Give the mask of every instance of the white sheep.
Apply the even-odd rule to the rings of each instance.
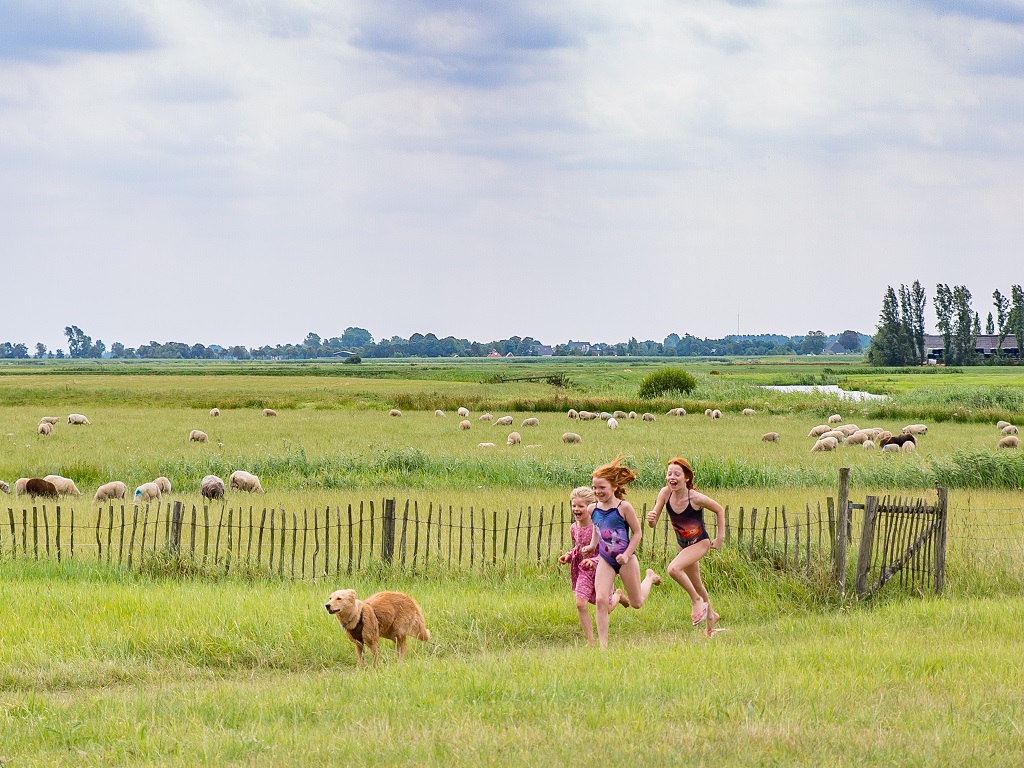
[[[446,416],[445,412],[439,409],[434,412],[435,417],[441,418],[445,418]]]
[[[47,422],[40,422],[37,428],[38,434],[42,436],[47,436],[51,434],[53,430],[53,425]]]
[[[262,415],[266,417],[274,417],[278,415],[276,410],[270,408],[266,408],[262,410]]]
[[[505,416],[501,417],[494,422],[494,426],[507,426],[513,424],[513,418],[510,414]]]
[[[612,414],[607,412],[602,411],[600,414],[600,419],[604,421],[606,421],[610,418],[612,418]]]
[[[459,417],[464,418],[468,418],[470,414],[470,410],[464,407],[459,407],[457,411]]]
[[[126,484],[120,481],[112,481],[100,486],[97,490],[94,496],[93,503],[99,503],[113,499],[124,499],[127,493],[127,488]]]
[[[539,419],[535,417],[531,417],[526,419],[521,423],[521,427],[535,427],[539,426]]]
[[[830,424],[840,424],[843,420],[841,414],[833,414],[828,417],[827,422]]]
[[[999,420],[996,425],[997,429],[1001,430],[1005,427],[1010,425],[1010,422],[1009,422],[1003,420]]]
[[[617,410],[612,413],[613,417],[617,419],[624,419],[628,417],[626,412],[619,410]]]
[[[221,414],[219,408],[215,407],[210,410],[209,415],[212,417],[219,417]]]
[[[607,424],[608,428],[613,430],[618,428],[618,421],[613,416],[607,420]]]
[[[901,451],[905,453],[913,453],[916,449],[916,443],[911,441],[906,441],[901,447]]]
[[[171,493],[172,487],[170,482],[168,478],[164,476],[161,476],[156,478],[153,482],[160,488],[162,494],[167,494]]]
[[[833,437],[823,437],[819,438],[811,449],[811,452],[820,452],[835,451],[838,445],[837,439]]]
[[[710,417],[712,412],[712,409],[708,408],[706,408],[704,414],[706,416]]]
[[[923,424],[911,424],[903,427],[901,431],[903,434],[926,435],[928,430],[927,426]]]
[[[222,479],[215,475],[207,475],[201,480],[200,491],[202,496],[209,499],[223,499],[225,494],[225,485]]]
[[[161,495],[160,489],[155,482],[148,482],[137,487],[134,496],[134,501],[137,503],[160,499]]]
[[[827,432],[831,431],[831,427],[828,425],[817,425],[810,430],[807,436],[811,438],[817,438],[821,436]]]
[[[837,442],[841,442],[846,439],[846,435],[842,431],[836,430],[831,430],[820,436],[823,437],[828,437],[835,438]]]
[[[511,446],[513,445],[517,445],[521,443],[521,437],[519,433],[512,431],[508,436],[507,441],[507,445]]]
[[[45,416],[40,419],[41,424],[43,421],[52,425],[57,425],[60,421],[60,417],[52,416]]]
[[[747,416],[752,416],[756,415],[756,411],[754,409],[750,408],[744,408],[742,412],[742,415]]]
[[[893,443],[887,443],[882,446],[882,453],[896,453],[900,452],[900,445]]]
[[[240,470],[235,470],[229,477],[229,488],[249,492],[264,493],[259,478],[255,475],[246,471]]]
[[[569,409],[567,413],[569,419],[578,419],[579,415],[578,411],[574,409]]]
[[[68,417],[68,424],[77,425],[91,425],[90,421],[85,415],[72,413]]]
[[[768,432],[761,435],[761,440],[765,442],[777,442],[781,439],[779,433],[775,432]]]
[[[568,444],[572,444],[581,443],[581,436],[578,434],[570,432],[567,432],[562,434],[562,442]]]
[[[471,429],[471,422],[467,419],[463,419],[459,424],[459,429],[463,431]]]
[[[189,439],[190,442],[208,443],[208,436],[205,432],[195,429],[190,432]]]
[[[645,422],[655,422],[656,420],[655,416],[649,412],[645,412],[640,419]]]
[[[861,445],[862,449],[870,451],[876,449],[876,444],[871,440],[869,439],[864,441]]]
[[[859,431],[859,427],[854,424],[847,424],[834,427],[834,431],[839,431],[848,437],[853,434]]]
[[[46,475],[43,479],[53,484],[57,490],[58,494],[63,495],[80,496],[81,494],[72,479],[56,475]]]
[[[1015,425],[1009,424],[1001,429],[1001,434],[1005,436],[1009,436],[1018,435],[1018,429]]]
[[[671,409],[667,411],[666,415],[671,416],[685,416],[686,412],[684,408],[677,407]]]
[[[15,481],[14,490],[16,496],[24,495],[26,491],[27,484],[30,478],[26,478],[22,477]]]
[[[495,443],[491,442],[480,442],[482,443],[478,443],[478,448],[493,448],[495,447]]]
[[[586,411],[579,411],[578,416],[580,420],[586,421],[597,420],[597,414],[592,412]]]
[[[477,420],[488,422],[492,421],[493,417],[491,413],[483,413]]]
[[[1008,435],[999,439],[997,446],[1000,449],[1014,449],[1018,448],[1019,442],[1019,438],[1014,435]]]
[[[8,483],[4,481],[0,481],[0,491],[6,494],[10,494],[10,487]]]
[[[398,409],[391,409],[389,412],[389,416],[396,417],[400,417],[402,416],[402,412]]]
[[[866,442],[872,439],[871,433],[863,430],[860,430],[850,435],[847,439],[847,443],[851,445],[862,445]]]
[[[630,411],[628,415],[629,420],[630,419],[634,419],[634,421],[637,417],[637,413],[634,411]]]
[[[710,418],[715,419],[722,419],[722,412],[718,409],[713,409],[710,415]]]

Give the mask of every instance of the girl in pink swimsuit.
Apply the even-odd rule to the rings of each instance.
[[[570,535],[574,547],[559,558],[560,563],[570,565],[570,577],[580,623],[588,644],[592,646],[594,642],[593,623],[588,606],[596,603],[595,580],[597,556],[585,557],[582,553],[582,549],[591,543],[593,536],[593,526],[589,506],[597,501],[592,489],[584,486],[576,488],[571,492],[570,501],[574,520],[570,528]],[[629,603],[620,589],[616,589],[609,599],[609,613],[620,603],[628,607]]]

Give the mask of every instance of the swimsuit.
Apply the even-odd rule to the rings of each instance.
[[[599,545],[598,550],[601,557],[608,564],[618,573],[622,565],[616,560],[616,556],[625,552],[628,547],[630,539],[630,528],[619,512],[617,506],[607,511],[596,507],[591,514],[593,523],[597,527],[599,535]]]
[[[703,509],[696,510],[691,506],[689,498],[689,489],[687,489],[687,506],[680,512],[675,512],[670,505],[671,493],[666,501],[665,507],[668,513],[679,547],[683,549],[704,540],[711,540],[705,527],[703,517]]]

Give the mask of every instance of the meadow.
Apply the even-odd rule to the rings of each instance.
[[[785,504],[797,510],[833,494],[839,466],[850,466],[854,493],[933,495],[936,479],[949,486],[953,511],[946,592],[940,597],[891,590],[861,603],[835,594],[825,565],[797,574],[729,547],[708,557],[702,566],[726,631],[709,640],[690,626],[688,598],[666,579],[643,610],[613,613],[611,650],[603,654],[583,645],[564,570],[552,564],[408,570],[376,566],[348,577],[289,579],[244,570],[173,577],[154,568],[131,571],[83,559],[61,562],[0,555],[0,765],[303,765],[326,761],[372,765],[559,765],[596,755],[613,764],[834,765],[1018,765],[1024,759],[1022,674],[1018,659],[1024,624],[1021,464],[1017,452],[995,452],[995,419],[1024,422],[1021,382],[999,369],[875,373],[861,364],[708,360],[683,364],[698,377],[698,389],[688,397],[643,402],[635,396],[641,378],[665,361],[457,362],[403,361],[362,364],[72,364],[0,366],[0,479],[55,473],[72,477],[88,497],[99,483],[117,477],[132,486],[163,473],[175,483],[173,498],[198,504],[198,478],[243,467],[259,473],[268,492],[254,503],[298,510],[390,497],[497,510],[561,503],[598,463],[628,453],[640,477],[630,497],[638,507],[653,501],[668,455],[691,457],[701,487],[732,508]],[[394,663],[388,642],[380,670],[356,670],[354,648],[322,606],[329,592],[340,587],[407,590],[422,603],[433,639],[413,644],[406,664]],[[885,457],[850,448],[831,454],[809,454],[808,429],[836,412],[864,426],[928,422],[918,453]],[[834,383],[892,395],[885,403],[843,403],[827,396],[769,393],[758,384]],[[657,422],[623,420],[619,429],[567,420],[567,407],[652,411]],[[34,432],[40,415],[89,414],[90,427],[59,426],[49,438]],[[514,427],[495,427],[476,420],[482,411],[514,416]],[[473,409],[471,430],[458,431],[458,405]],[[187,443],[195,427],[211,434],[207,445]],[[712,404],[726,411],[720,422],[701,415]],[[583,435],[580,446],[560,442],[567,429]],[[523,446],[503,445],[512,428],[523,434]],[[759,441],[769,429],[783,434],[779,445]],[[663,415],[677,404],[691,412],[683,418]],[[537,428],[518,427],[528,415],[541,419]],[[665,572],[658,551],[644,560]]]

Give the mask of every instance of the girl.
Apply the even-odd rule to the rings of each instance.
[[[667,509],[680,551],[668,567],[668,573],[689,594],[692,604],[691,618],[694,627],[706,620],[706,634],[710,637],[715,633],[719,615],[711,608],[709,596],[700,576],[699,561],[710,549],[721,549],[725,529],[724,510],[721,504],[696,490],[692,468],[686,459],[677,457],[670,460],[666,472],[666,486],[659,493],[654,507],[645,517],[652,529],[659,519],[662,509]],[[717,520],[717,535],[712,541],[704,525],[703,509],[708,509],[715,513]]]
[[[596,551],[600,555],[595,576],[596,600],[596,621],[599,641],[602,648],[607,648],[608,639],[610,600],[616,574],[620,575],[630,607],[640,609],[645,602],[652,586],[661,583],[660,577],[651,569],[647,569],[645,577],[641,582],[639,563],[634,553],[642,538],[640,523],[631,504],[624,500],[627,484],[636,479],[635,473],[621,464],[622,456],[611,463],[600,467],[592,475],[592,485],[597,501],[589,507],[594,526],[591,542],[583,551],[584,556],[590,556]]]
[[[597,562],[597,557],[584,558],[582,551],[593,539],[593,524],[589,507],[597,501],[595,494],[589,487],[578,487],[571,492],[570,499],[574,521],[570,528],[570,534],[574,547],[559,558],[559,562],[563,564],[570,563],[570,576],[580,623],[588,644],[593,646],[594,640],[592,621],[588,606],[595,603],[595,577]],[[610,598],[609,613],[620,603],[628,607],[629,603],[619,588]]]

